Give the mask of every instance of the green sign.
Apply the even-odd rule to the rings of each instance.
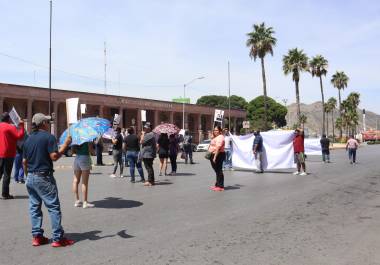
[[[179,98],[175,98],[171,100],[174,102],[179,103],[183,103],[190,104],[190,98],[185,98],[181,97]]]

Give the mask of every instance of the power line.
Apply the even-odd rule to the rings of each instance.
[[[121,82],[117,81],[107,80],[108,83],[112,83],[117,84],[129,86],[150,87],[182,87],[182,84],[143,84],[129,83]],[[1,52],[0,51],[0,55],[15,60],[37,67],[47,70],[49,70],[48,66],[43,65],[27,60],[23,58],[11,55]],[[104,82],[104,79],[96,77],[70,72],[56,68],[52,68],[52,70],[63,73],[69,75],[75,76],[84,79],[86,79],[99,82]]]

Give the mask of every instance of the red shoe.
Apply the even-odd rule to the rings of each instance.
[[[53,242],[51,245],[53,247],[63,247],[73,245],[75,241],[73,240],[68,239],[64,238],[63,238],[58,241]]]
[[[210,189],[213,190],[217,187],[215,186],[211,186]]]
[[[49,239],[41,235],[42,236],[33,237],[32,241],[32,245],[35,246],[39,246],[44,245],[49,243]]]
[[[219,187],[215,187],[214,191],[224,191],[224,188]]]

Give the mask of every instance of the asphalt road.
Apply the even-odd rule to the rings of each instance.
[[[371,265],[380,264],[380,146],[365,146],[358,151],[358,165],[350,165],[343,149],[332,151],[332,164],[322,164],[319,157],[309,157],[307,164],[309,176],[295,176],[287,172],[257,174],[241,171],[225,172],[226,192],[211,192],[208,187],[214,182],[213,172],[202,154],[196,154],[197,165],[179,164],[178,175],[173,177],[159,177],[160,185],[145,188],[141,183],[131,184],[128,179],[110,179],[111,166],[94,168],[90,181],[90,199],[97,207],[92,209],[75,208],[71,190],[72,173],[72,158],[65,158],[56,163],[56,178],[58,183],[63,214],[63,225],[67,235],[77,241],[74,246],[57,249],[48,246],[32,247],[28,211],[28,198],[24,185],[11,183],[11,192],[17,196],[16,200],[0,201],[0,264],[137,264],[208,264],[309,265],[320,264]],[[50,237],[50,220],[45,213],[44,224],[46,235]]]

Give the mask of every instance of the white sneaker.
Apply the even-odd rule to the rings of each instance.
[[[120,178],[125,178],[127,176],[123,175],[120,175]]]
[[[83,202],[83,208],[92,208],[96,205],[86,202],[87,201]]]
[[[294,175],[299,175],[300,173],[301,172],[297,171],[292,174]]]
[[[302,176],[304,176],[309,175],[305,172],[303,172],[299,175]]]
[[[112,178],[116,178],[118,177],[114,174],[112,174],[108,177]]]
[[[77,200],[76,202],[75,200],[74,207],[81,207],[82,206],[82,202],[80,200]]]

